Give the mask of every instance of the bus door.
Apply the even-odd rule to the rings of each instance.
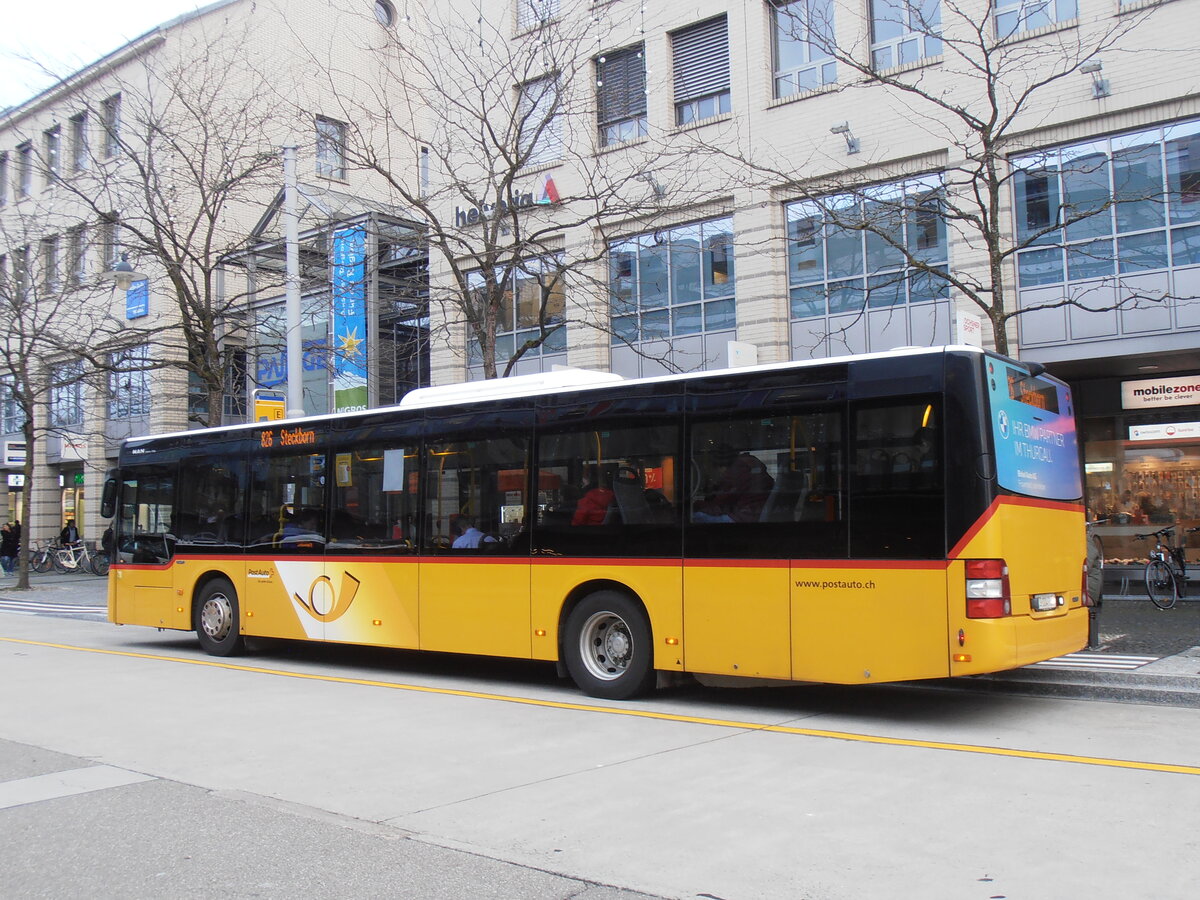
[[[684,659],[688,671],[782,679],[791,679],[789,584],[789,556],[795,552],[796,525],[806,498],[804,469],[811,464],[811,452],[800,444],[799,416],[758,414],[694,423],[690,429],[688,521],[685,536],[684,603]]]
[[[323,608],[325,640],[370,644],[417,649],[419,645],[419,586],[416,538],[419,472],[419,453],[416,441],[382,440],[369,434],[332,451],[331,504],[325,562],[325,581],[320,588],[330,595]]]
[[[116,525],[116,567],[113,571],[117,586],[109,609],[110,620],[120,624],[135,624],[177,629],[190,629],[190,613],[185,604],[176,603],[173,587],[174,576],[175,536],[173,530],[176,472],[176,465],[152,464],[125,468],[122,472],[119,513]]]
[[[324,640],[326,620],[337,611],[340,600],[325,572],[325,545],[328,533],[326,487],[326,453],[302,446],[257,457],[252,461],[247,536],[245,591],[241,612],[243,633]]]
[[[850,408],[849,481],[845,503],[839,502],[836,513],[848,527],[848,558],[798,562],[793,572],[795,678],[847,683],[861,683],[948,676],[946,637],[948,622],[946,583],[945,492],[943,470],[943,434],[937,397],[915,400],[911,397],[858,404]]]
[[[531,656],[530,605],[530,561],[527,523],[529,496],[530,443],[528,432],[508,431],[478,439],[429,440],[425,447],[425,517],[420,574],[420,649],[526,658]]]

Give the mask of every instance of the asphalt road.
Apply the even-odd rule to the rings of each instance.
[[[543,664],[268,642],[252,656],[226,661],[205,657],[191,636],[68,619],[0,614],[0,813],[0,896],[249,896],[617,898],[625,890],[651,896],[732,900],[887,898],[1193,898],[1200,862],[1186,848],[1200,800],[1200,709],[890,688],[791,687],[772,690],[681,690],[619,705],[584,699]],[[64,796],[28,795],[52,772],[69,787],[89,778],[114,784]]]

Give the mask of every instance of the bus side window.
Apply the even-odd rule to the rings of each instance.
[[[940,404],[934,399],[858,407],[854,414],[853,457],[855,469],[851,489],[851,556],[869,558],[940,558],[945,556],[945,522]]]
[[[426,447],[426,498],[427,530],[423,539],[426,549],[461,554],[507,553],[526,524],[526,493],[529,470],[529,441],[523,436],[495,436],[485,440],[432,443]]]
[[[172,530],[175,513],[175,470],[173,466],[147,466],[128,469],[124,475],[121,489],[117,552],[120,562],[140,564],[158,564],[170,559],[174,554],[175,536]]]

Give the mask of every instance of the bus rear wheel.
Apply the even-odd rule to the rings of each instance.
[[[240,654],[244,648],[244,640],[240,633],[239,607],[235,589],[226,579],[220,578],[208,582],[196,598],[194,618],[197,636],[202,647],[208,654],[218,656],[232,656]]]
[[[588,595],[569,614],[565,626],[563,650],[567,670],[580,689],[590,696],[608,699],[629,699],[648,692],[654,685],[653,653],[651,629],[645,613],[639,603],[621,592],[605,590]]]

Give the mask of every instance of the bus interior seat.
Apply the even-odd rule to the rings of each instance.
[[[800,505],[804,494],[805,473],[799,471],[783,470],[778,473],[758,518],[760,522],[791,522],[797,519],[797,509]]]
[[[621,467],[613,484],[613,490],[623,523],[627,525],[642,524],[650,524],[653,520],[651,509],[646,497],[640,476],[632,467]]]

